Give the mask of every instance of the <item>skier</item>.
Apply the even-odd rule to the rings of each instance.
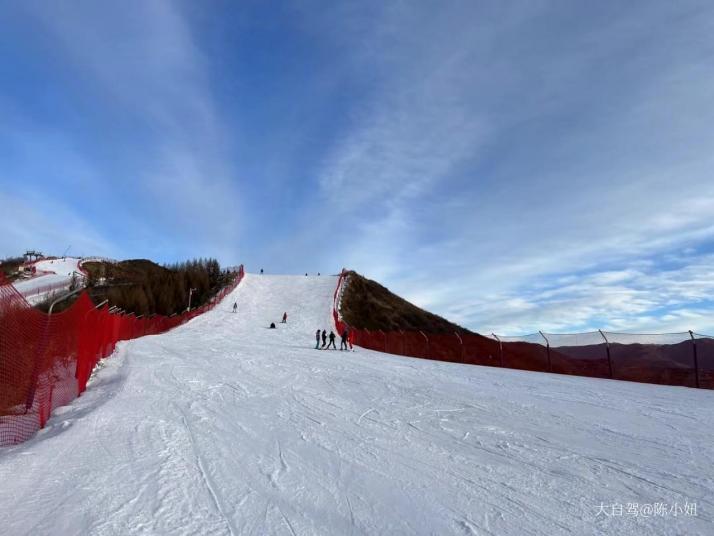
[[[261,267],[260,272],[261,276],[263,274],[263,270]]]
[[[342,333],[341,336],[341,345],[340,350],[348,350],[348,332],[347,328],[344,328]]]
[[[233,309],[233,313],[236,313],[237,311],[237,302],[234,302]]]
[[[287,314],[285,311],[282,318],[282,323],[286,323],[287,321]]]
[[[319,349],[320,339],[321,332],[319,328],[316,332],[315,337],[316,335],[316,344],[315,349]]]
[[[270,327],[270,329],[275,329],[276,327],[275,323],[273,322],[271,322]]]
[[[322,345],[321,348],[324,349],[327,343],[327,334],[325,330],[323,330],[321,334],[322,341]]]
[[[327,346],[327,349],[331,348],[330,347],[331,344],[333,348],[336,349],[335,340],[336,337],[333,331],[331,331],[329,337],[330,342],[329,343]]]

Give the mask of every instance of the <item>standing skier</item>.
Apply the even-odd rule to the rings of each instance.
[[[348,350],[348,331],[346,327],[345,327],[341,335],[341,345],[340,350]]]
[[[322,344],[321,348],[323,348],[324,349],[327,343],[327,334],[325,330],[323,330],[321,334],[322,342]]]
[[[282,323],[286,323],[287,319],[287,314],[285,311],[282,318]]]
[[[316,335],[316,344],[315,349],[318,349],[320,344],[321,332],[319,328],[316,332],[315,337]]]
[[[331,331],[329,335],[329,339],[330,341],[328,345],[327,344],[327,349],[329,349],[331,345],[334,349],[336,349],[335,340],[336,337],[333,331]]]
[[[237,302],[234,302],[233,309],[233,313],[236,313],[237,311]]]

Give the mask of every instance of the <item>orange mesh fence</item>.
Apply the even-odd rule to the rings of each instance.
[[[155,316],[144,318],[110,312],[107,306],[96,308],[85,291],[70,308],[60,313],[49,315],[34,308],[0,275],[0,446],[16,444],[26,440],[44,425],[54,409],[67,404],[85,390],[90,376],[97,362],[113,352],[118,341],[165,332],[211,309],[228,293],[236,287],[243,277],[242,265],[233,283],[223,289],[207,304],[183,314],[169,317]]]

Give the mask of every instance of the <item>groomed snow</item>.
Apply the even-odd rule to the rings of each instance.
[[[36,262],[34,265],[38,271],[42,271],[53,272],[58,275],[71,276],[73,272],[79,272],[79,264],[82,259],[70,257],[63,257],[63,258],[43,260]]]
[[[398,357],[358,349],[353,353],[314,350],[314,331],[329,326],[334,277],[248,275],[234,293],[213,311],[169,333],[123,343],[93,379],[87,392],[70,406],[57,410],[46,428],[27,443],[0,451],[0,529],[4,535],[263,534],[480,534],[510,535],[607,534],[714,534],[714,393],[709,391],[504,370]],[[697,502],[697,515],[635,516],[627,513],[627,503],[681,505]],[[601,512],[600,505],[622,504],[624,512],[611,518]],[[278,323],[284,310],[289,314],[287,326]],[[230,312],[234,300],[240,305],[238,315]],[[278,329],[266,329],[272,320]]]
[[[73,272],[80,272],[79,265],[81,259],[69,257],[37,261],[34,265],[39,275],[30,279],[25,280],[21,279],[12,283],[17,291],[24,296],[29,303],[34,304],[41,302],[51,294],[68,289],[71,283]]]

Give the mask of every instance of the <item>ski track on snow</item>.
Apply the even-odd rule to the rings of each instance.
[[[88,390],[68,407],[58,408],[45,429],[25,444],[0,450],[0,524],[3,535],[68,534],[124,535],[173,534],[239,535],[374,534],[560,535],[571,534],[714,534],[714,392],[505,370],[391,356],[357,348],[357,352],[314,351],[314,330],[332,328],[331,305],[336,277],[262,276],[248,274],[238,288],[212,311],[167,334],[123,342],[93,375]],[[697,502],[697,517],[597,517],[598,504],[677,503]],[[279,323],[284,310],[288,312],[288,324]],[[237,315],[230,312],[234,301],[239,305]],[[273,320],[278,329],[266,329]]]

